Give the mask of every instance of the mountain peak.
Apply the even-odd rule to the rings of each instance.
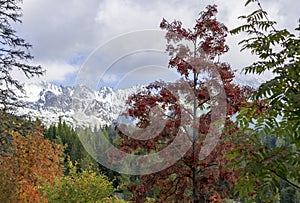
[[[101,125],[111,124],[113,120],[117,118],[124,109],[125,105],[125,102],[129,96],[143,89],[143,86],[137,86],[125,89],[114,89],[110,87],[102,87],[98,90],[92,90],[84,86],[68,87],[58,86],[44,81],[37,83],[25,84],[24,88],[25,92],[25,96],[20,96],[19,99],[25,103],[25,107],[18,110],[18,115],[28,115],[32,117],[41,119],[45,125],[49,125],[57,123],[60,117],[74,127],[80,126],[89,127],[93,127]]]

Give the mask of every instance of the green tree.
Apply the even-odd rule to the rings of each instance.
[[[54,185],[49,184],[41,189],[47,198],[49,203],[54,202],[79,202],[88,202],[92,203],[99,202],[125,202],[120,200],[113,196],[114,189],[112,184],[105,175],[99,174],[93,171],[88,170],[84,170],[78,174],[76,167],[70,161],[69,163],[70,172],[69,175],[58,179],[55,181]]]
[[[12,28],[11,23],[21,23],[20,18],[22,14],[19,5],[23,0],[0,0],[0,42],[1,46],[0,51],[0,108],[6,110],[21,104],[17,99],[16,90],[23,92],[23,87],[21,83],[13,77],[12,72],[13,70],[17,70],[22,72],[29,78],[35,76],[39,76],[43,74],[42,66],[34,66],[26,63],[34,57],[29,53],[29,49],[32,46],[23,39],[19,37],[15,30]]]
[[[251,96],[250,100],[237,118],[238,125],[241,127],[243,134],[237,134],[236,139],[241,146],[239,153],[234,153],[238,159],[234,165],[241,165],[245,168],[242,173],[243,178],[240,178],[236,186],[236,192],[243,196],[247,195],[251,197],[252,201],[274,200],[278,198],[279,193],[280,181],[284,181],[295,189],[300,190],[300,167],[299,163],[300,159],[299,155],[300,141],[300,84],[299,80],[300,76],[300,37],[290,32],[286,29],[275,29],[276,22],[268,20],[267,12],[263,10],[259,0],[247,0],[246,6],[252,3],[258,3],[258,9],[247,15],[239,17],[247,23],[232,30],[231,34],[247,33],[249,37],[240,42],[242,46],[242,50],[249,50],[254,54],[258,56],[258,60],[253,63],[249,66],[244,68],[245,74],[261,74],[268,70],[274,74],[273,78],[263,83],[259,87]],[[264,135],[279,140],[282,144],[271,148],[262,142]],[[298,26],[295,30],[300,32],[300,21]]]
[[[101,143],[101,139],[99,139],[100,133],[104,135],[107,139],[115,143],[117,142],[114,139],[113,141],[111,136],[114,136],[116,133],[113,127],[109,126],[105,126],[100,128],[93,132],[90,128],[80,129],[78,131],[78,138],[79,136],[81,142],[84,143],[85,149],[86,157],[80,164],[81,168],[86,168],[87,164],[88,164],[88,160],[92,160],[93,165],[98,165],[98,169],[108,177],[110,181],[113,181],[114,188],[118,186],[120,181],[118,177],[118,179],[115,178],[120,176],[120,174],[114,171],[107,168],[99,163],[96,163],[96,160],[101,160],[100,156],[106,153],[103,146],[103,143]]]
[[[84,148],[79,138],[77,133],[74,129],[67,125],[65,121],[63,121],[60,117],[58,125],[51,125],[47,130],[46,128],[45,137],[47,138],[53,142],[56,143],[66,146],[64,150],[65,158],[65,165],[67,169],[68,167],[68,159],[69,157],[73,164],[76,162],[80,165],[79,169],[83,168],[82,164],[84,164],[85,169],[89,164],[87,161],[89,160],[94,161],[89,156],[89,155]]]
[[[300,191],[298,191],[293,187],[288,184],[288,183],[281,181],[280,188],[280,202],[289,203],[299,203],[300,201],[299,196],[300,198]]]
[[[108,177],[110,181],[113,181],[115,188],[119,184],[119,180],[115,179],[116,176],[119,176],[119,174],[103,166],[96,161],[95,158],[97,159],[97,154],[106,152],[101,152],[101,149],[93,149],[92,152],[94,151],[98,152],[92,156],[87,151],[84,147],[82,143],[90,143],[85,146],[100,146],[99,139],[97,139],[98,135],[100,131],[109,139],[110,136],[115,136],[116,134],[115,130],[111,126],[107,126],[97,129],[93,129],[98,132],[93,132],[90,128],[80,129],[75,130],[69,126],[61,119],[59,119],[59,123],[56,125],[51,125],[47,130],[46,128],[45,137],[55,143],[60,144],[65,146],[64,152],[65,156],[64,162],[66,169],[67,167],[66,173],[67,175],[69,170],[68,165],[69,158],[73,164],[77,163],[77,167],[79,171],[85,170],[92,166],[93,166],[94,171],[97,171],[98,169]]]

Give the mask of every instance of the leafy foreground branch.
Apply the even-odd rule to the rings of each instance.
[[[300,22],[295,31],[298,32],[298,36],[285,29],[280,30],[275,28],[276,22],[270,21],[258,0],[247,0],[246,6],[252,2],[258,4],[259,9],[246,16],[241,16],[247,23],[232,30],[231,34],[238,34],[244,32],[250,35],[248,39],[241,41],[242,50],[247,49],[260,58],[250,66],[244,68],[244,72],[247,74],[253,73],[258,75],[270,70],[274,74],[273,78],[260,85],[258,89],[252,93],[250,102],[241,111],[237,118],[237,123],[242,130],[242,133],[237,133],[231,138],[240,142],[239,154],[232,152],[231,155],[235,155],[237,159],[234,165],[243,166],[245,169],[242,174],[244,178],[239,180],[235,189],[241,196],[251,196],[252,201],[270,201],[280,200],[279,196],[282,181],[287,183],[295,189],[299,191],[300,185],[300,159],[299,155],[300,143],[300,49]],[[275,144],[270,143],[269,140],[275,140]]]

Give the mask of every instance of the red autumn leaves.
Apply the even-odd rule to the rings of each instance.
[[[156,197],[161,201],[170,201],[174,202],[193,201],[211,198],[211,202],[230,196],[230,191],[237,179],[237,170],[229,171],[224,167],[230,160],[223,159],[224,154],[236,146],[228,141],[220,141],[204,160],[199,160],[199,153],[204,144],[204,140],[210,129],[213,104],[215,100],[208,88],[209,78],[213,78],[224,88],[227,113],[224,129],[220,137],[222,139],[238,130],[237,126],[232,126],[231,116],[240,110],[251,89],[247,87],[241,87],[232,83],[234,74],[229,65],[215,60],[217,56],[229,51],[225,41],[227,34],[227,28],[221,23],[216,20],[217,9],[215,5],[207,7],[205,11],[201,12],[192,30],[183,28],[180,21],[167,22],[164,18],[159,26],[166,31],[167,46],[166,50],[170,56],[169,67],[176,69],[183,79],[174,83],[156,82],[148,86],[146,91],[131,96],[128,101],[129,109],[125,115],[136,120],[136,125],[141,130],[153,125],[154,120],[151,120],[152,108],[157,107],[164,114],[156,120],[164,121],[164,127],[159,131],[146,131],[156,135],[153,139],[145,140],[135,140],[120,132],[122,140],[121,150],[131,148],[130,153],[137,154],[145,154],[150,153],[154,150],[159,151],[164,149],[173,142],[175,137],[179,135],[192,142],[192,147],[184,154],[180,160],[170,167],[154,174],[141,176],[139,185],[129,185],[128,189],[135,194],[133,201],[142,202],[150,192],[156,188],[160,189]],[[218,73],[220,79],[215,79],[215,73],[211,72],[212,68]],[[192,46],[183,44],[189,41]],[[209,87],[214,91],[218,91]]]

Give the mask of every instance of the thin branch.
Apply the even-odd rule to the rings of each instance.
[[[264,11],[259,0],[257,0],[258,5],[261,10]],[[266,13],[263,12],[263,14],[268,22],[270,22],[269,18],[267,17]],[[275,32],[277,31],[275,27],[274,28],[273,23],[271,26]]]
[[[287,179],[283,177],[275,171],[271,169],[268,169],[269,171],[273,173],[280,178],[288,183],[292,186],[299,190],[300,190],[300,186],[297,185],[293,183]]]

